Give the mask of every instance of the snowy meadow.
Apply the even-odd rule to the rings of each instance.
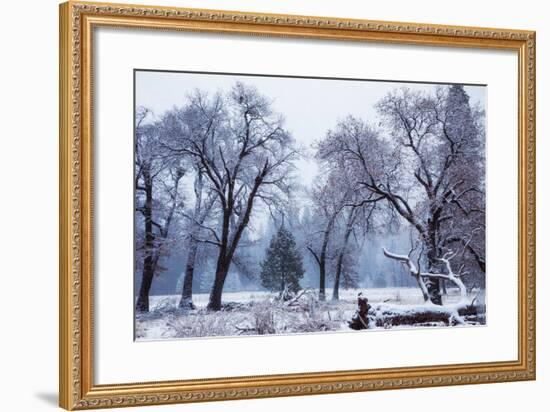
[[[393,329],[417,327],[448,327],[482,325],[486,323],[485,283],[485,86],[453,84],[429,84],[333,79],[234,75],[136,70],[135,75],[135,266],[135,339],[144,340]]]
[[[235,336],[303,333],[312,332],[351,331],[348,323],[357,309],[357,297],[359,293],[367,294],[374,309],[371,314],[373,330],[394,328],[448,326],[446,319],[407,325],[392,325],[385,323],[385,318],[380,311],[390,303],[398,307],[404,313],[413,311],[424,304],[421,292],[416,288],[379,288],[367,290],[349,289],[345,291],[337,302],[331,301],[320,302],[311,294],[305,293],[299,303],[295,302],[281,302],[276,294],[264,291],[248,292],[228,292],[225,297],[229,303],[224,311],[214,312],[206,310],[209,294],[197,294],[194,300],[197,309],[190,311],[183,311],[177,307],[181,296],[175,295],[152,296],[150,313],[138,314],[136,318],[136,340],[154,340],[217,336]],[[459,299],[458,291],[452,290],[445,298],[445,304],[457,303]],[[467,325],[481,325],[485,323],[485,316],[472,316]],[[474,299],[475,293],[469,296]]]

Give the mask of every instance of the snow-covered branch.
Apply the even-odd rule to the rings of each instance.
[[[407,266],[411,276],[415,278],[422,292],[423,297],[426,302],[430,302],[430,297],[428,289],[421,275],[419,270],[414,263],[409,255],[400,255],[387,251],[386,248],[383,248],[383,252],[386,257],[396,260],[401,262]]]

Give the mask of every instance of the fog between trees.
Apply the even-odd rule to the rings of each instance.
[[[224,291],[269,289],[289,297],[305,288],[314,289],[317,300],[339,299],[339,288],[406,286],[419,287],[425,301],[440,305],[446,288],[485,288],[485,113],[471,103],[462,85],[440,86],[424,91],[388,86],[388,93],[376,103],[377,119],[349,115],[340,119],[311,145],[285,128],[285,114],[274,110],[273,101],[258,88],[244,82],[235,82],[232,87],[213,93],[197,89],[182,97],[184,103],[159,114],[138,106],[135,115],[136,277],[139,287],[136,302],[137,312],[148,312],[151,286],[171,270],[181,274],[175,293],[181,294],[180,309],[193,309],[193,293],[209,293],[208,310],[222,310]],[[280,256],[294,256],[294,275],[291,281],[285,281],[282,268],[267,251],[282,231],[293,246]],[[318,172],[312,184],[301,179],[299,164],[305,159],[316,164]],[[271,282],[267,268],[274,270]]]

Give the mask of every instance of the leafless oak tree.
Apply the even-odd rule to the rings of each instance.
[[[146,124],[146,119],[149,113],[148,109],[140,108],[136,111],[135,169],[136,211],[142,215],[143,229],[143,240],[138,248],[138,256],[142,262],[138,262],[138,266],[142,266],[142,272],[140,288],[136,306],[137,312],[149,312],[149,295],[154,277],[159,268],[159,261],[165,252],[165,245],[176,209],[180,206],[182,201],[179,187],[181,178],[185,175],[185,170],[178,161],[167,158],[160,148],[159,140],[162,139],[161,126],[156,122]]]
[[[427,273],[439,273],[442,265],[441,258],[448,250],[449,244],[459,238],[468,246],[469,242],[454,231],[457,205],[464,207],[460,201],[463,197],[478,194],[484,199],[483,177],[479,176],[484,151],[482,141],[483,131],[475,113],[469,109],[467,97],[460,86],[438,89],[434,95],[402,89],[390,93],[376,105],[381,118],[380,129],[376,129],[363,120],[350,116],[338,124],[319,145],[320,156],[342,164],[354,173],[358,189],[385,200],[390,208],[416,229],[425,248],[428,267]],[[440,277],[434,276],[427,279],[428,298],[432,303],[441,304]],[[471,209],[464,214],[475,212]],[[473,229],[466,228],[471,234]]]
[[[256,203],[272,204],[289,190],[292,163],[298,154],[290,134],[284,129],[282,116],[272,111],[270,101],[252,88],[238,82],[228,94],[208,96],[198,91],[190,98],[189,104],[174,114],[175,131],[167,148],[173,153],[190,157],[198,164],[201,172],[215,195],[220,217],[219,226],[210,230],[212,237],[202,241],[218,246],[218,251],[215,277],[207,308],[220,311],[224,283],[244,233],[249,224]]]

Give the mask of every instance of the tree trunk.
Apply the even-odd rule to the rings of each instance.
[[[254,184],[248,196],[244,214],[234,231],[232,239],[230,241],[230,222],[234,215],[233,190],[233,184],[229,185],[228,204],[224,210],[222,226],[222,232],[214,284],[211,292],[207,309],[217,311],[221,309],[221,301],[224,283],[230,268],[231,263],[243,233],[249,222],[257,192],[262,183],[266,172],[264,167],[264,171],[255,178]]]
[[[226,262],[221,256],[218,260],[218,262],[214,282],[210,295],[209,300],[207,307],[208,310],[217,311],[221,310],[222,304],[222,294],[225,280],[229,271],[231,259]]]
[[[334,301],[338,301],[339,299],[339,286],[342,269],[343,253],[341,253],[338,257],[337,265],[333,289],[332,300]]]
[[[179,304],[179,309],[195,309],[192,298],[193,281],[196,257],[198,249],[198,241],[196,238],[200,231],[200,227],[204,222],[212,206],[212,202],[206,205],[204,210],[202,210],[203,174],[199,169],[194,184],[194,189],[196,201],[193,216],[192,227],[187,246],[188,250],[182,290],[182,295]]]
[[[320,276],[319,297],[319,301],[325,301],[326,297],[325,286],[326,273],[325,264],[325,260],[323,256],[320,267]]]
[[[221,241],[219,247],[218,256],[214,281],[209,298],[209,302],[207,306],[207,310],[217,311],[221,310],[223,286],[224,286],[225,279],[229,270],[231,259],[227,260],[226,259],[229,247],[229,228],[232,211],[226,208],[224,211],[222,225],[222,232]]]
[[[442,298],[440,286],[440,279],[429,277],[431,278],[425,278],[425,282],[427,287],[431,302],[436,305],[442,305]],[[430,268],[428,273],[435,273],[437,272],[435,268]]]
[[[145,255],[142,274],[141,284],[136,307],[136,312],[149,312],[149,295],[154,275],[154,261],[152,253],[154,245],[153,222],[152,224],[153,181],[148,170],[144,170],[143,173],[146,198],[143,213],[144,217],[145,235]]]
[[[149,294],[154,274],[152,270],[150,269],[151,265],[145,262],[145,266],[142,273],[142,277],[140,289],[136,306],[136,311],[140,313],[144,313],[149,312]]]
[[[287,296],[285,295],[287,294],[285,282],[285,278],[284,273],[281,277],[281,289],[280,296],[281,300],[285,300]]]
[[[319,273],[320,277],[319,284],[319,300],[323,302],[326,298],[325,286],[326,282],[326,258],[329,240],[333,225],[337,215],[331,217],[328,223],[324,233],[323,242],[321,248],[321,252],[319,258]]]
[[[339,287],[344,257],[347,250],[347,246],[349,241],[349,238],[352,232],[355,219],[355,207],[353,207],[349,214],[342,246],[338,257],[336,270],[333,290],[332,301],[339,301]]]
[[[186,265],[185,270],[184,279],[181,298],[179,304],[179,309],[195,309],[192,299],[193,278],[194,276],[195,263],[198,247],[198,243],[196,239],[190,238],[189,247]]]
[[[440,262],[438,260],[437,245],[435,231],[435,227],[430,227],[430,231],[428,235],[428,250],[427,254],[428,264],[428,273],[439,273]],[[436,305],[442,305],[442,299],[440,283],[440,279],[431,277],[424,280],[427,287],[431,302]],[[432,222],[429,226],[433,226]]]

